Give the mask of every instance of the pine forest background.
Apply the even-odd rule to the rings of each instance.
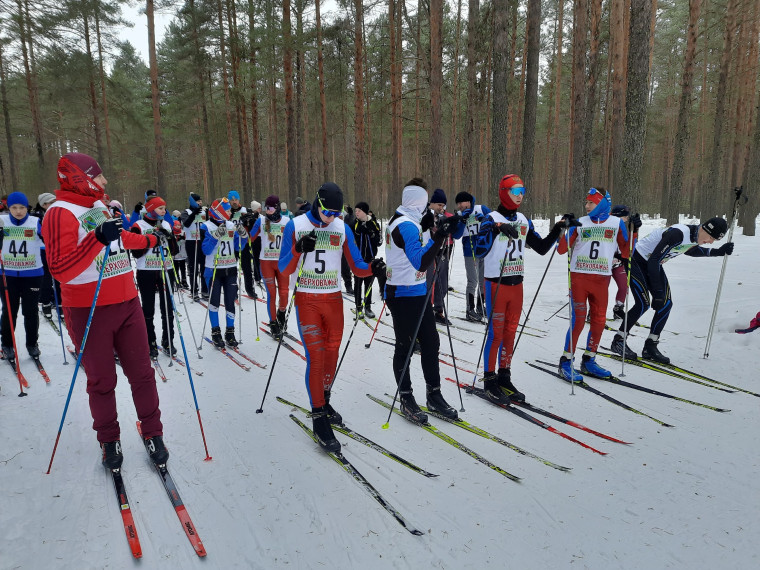
[[[129,208],[154,186],[173,208],[185,206],[188,192],[197,191],[209,200],[237,188],[246,203],[276,193],[292,207],[297,195],[310,199],[323,180],[335,180],[345,191],[349,204],[366,199],[378,215],[386,216],[398,205],[404,181],[419,175],[447,192],[450,205],[456,192],[469,189],[480,202],[495,206],[499,179],[510,172],[521,175],[528,189],[527,211],[535,216],[582,210],[583,192],[592,185],[610,189],[614,203],[629,203],[639,212],[662,215],[675,222],[679,213],[710,217],[731,212],[733,186],[743,185],[751,199],[738,218],[746,234],[754,235],[760,177],[760,3],[756,0],[329,0],[321,4],[305,0],[146,0],[140,26],[148,26],[150,62],[142,61],[131,44],[118,41],[123,0],[0,0],[0,80],[3,120],[0,148],[0,194],[21,190],[31,197],[56,187],[55,166],[59,155],[75,150],[97,156],[109,180],[108,193]],[[155,45],[154,12],[174,15],[161,43]]]

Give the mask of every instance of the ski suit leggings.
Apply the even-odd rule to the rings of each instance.
[[[267,293],[267,309],[270,322],[276,319],[276,309],[285,310],[288,302],[289,284],[289,276],[280,272],[278,268],[278,260],[260,260],[263,281],[265,285]]]
[[[426,282],[428,289],[433,285],[434,289],[432,296],[431,301],[436,313],[444,313],[444,303],[448,289],[448,277],[449,259],[444,255],[440,255],[436,257],[434,266],[428,268],[426,275]],[[440,265],[438,271],[434,286],[433,280],[437,266]]]
[[[254,278],[253,273],[253,255],[252,255],[250,242],[246,242],[240,251],[239,254],[240,265],[244,283],[244,288],[247,293],[253,293],[253,282]]]
[[[190,282],[191,294],[194,296],[198,294],[198,286],[197,281],[201,280],[201,293],[208,293],[208,288],[207,283],[204,279],[205,257],[202,251],[200,241],[186,240],[187,266]]]
[[[187,282],[186,259],[178,259],[174,258],[174,266],[175,272],[180,282]]]
[[[344,324],[342,295],[339,291],[330,293],[308,293],[296,292],[295,305],[299,331],[306,355],[306,372],[305,381],[312,408],[318,408],[325,405],[325,392],[331,390],[338,359]],[[262,262],[262,270],[267,262]]]
[[[131,388],[132,396],[138,418],[142,423],[142,431],[145,438],[163,434],[154,370],[150,363],[146,328],[138,299],[134,298],[126,302],[96,307],[82,358],[82,362],[87,378],[87,390],[94,429],[99,442],[108,442],[120,439],[120,430],[117,414],[115,390],[117,382],[116,365],[113,353],[118,356]],[[63,307],[69,334],[78,353],[88,319],[90,307]]]
[[[484,348],[484,372],[491,372],[496,370],[497,358],[499,368],[510,368],[516,330],[518,326],[523,303],[523,284],[509,285],[495,283],[486,279],[485,283],[486,295],[486,308],[487,314],[492,314],[488,327],[486,341]]]
[[[362,277],[354,276],[354,292],[355,304],[357,308],[365,307],[370,309],[372,302],[372,285],[375,278],[373,275],[368,277]]]
[[[158,292],[161,316],[162,342],[168,339],[173,343],[174,335],[174,316],[168,287],[165,289],[162,279],[162,271],[152,270],[137,270],[137,285],[139,290],[142,304],[142,312],[145,320],[149,343],[156,341],[156,336],[154,323],[156,292]],[[167,283],[170,288],[173,281],[172,273],[167,272]],[[167,316],[169,329],[167,332]]]
[[[626,268],[621,264],[613,266],[612,276],[617,286],[617,291],[615,299],[616,303],[624,303],[627,295],[628,285]]]
[[[393,361],[394,375],[401,392],[411,392],[412,388],[408,366],[403,379],[401,374],[415,339],[413,337],[414,331],[421,314],[423,314],[422,320],[417,337],[420,343],[421,355],[421,364],[425,381],[428,388],[440,387],[440,374],[438,360],[440,342],[431,303],[425,303],[426,295],[407,297],[395,297],[392,287],[387,287],[387,305],[392,317],[396,340]]]
[[[647,267],[635,257],[631,265],[631,290],[634,300],[634,304],[627,314],[627,320],[628,332],[636,324],[641,317],[650,307],[650,285],[647,275]],[[665,296],[666,302],[662,308],[656,311],[651,323],[651,334],[659,336],[664,328],[673,305],[668,279],[660,266],[660,278],[665,288]],[[624,330],[625,320],[620,326],[620,331]]]
[[[474,258],[465,256],[464,261],[467,281],[466,292],[469,295],[475,295],[479,285],[480,289],[479,295],[483,298],[484,268],[484,262],[483,258]]]
[[[6,275],[11,313],[13,318],[14,334],[18,345],[20,346],[17,324],[17,315],[20,304],[24,318],[24,326],[26,334],[26,346],[35,346],[38,340],[39,324],[38,302],[42,280],[42,276],[30,277],[14,277]],[[2,346],[13,347],[13,342],[10,329],[8,307],[6,301],[5,292],[2,281],[0,281],[0,297],[2,301]]]
[[[590,308],[590,328],[587,340],[586,351],[596,353],[606,321],[606,314],[609,284],[611,276],[579,273],[571,272],[572,313],[572,345],[573,349],[577,348],[580,334],[584,327],[587,313],[587,302]],[[570,336],[568,331],[565,343],[565,352],[571,353]]]
[[[218,313],[221,302],[221,298],[222,290],[224,293],[224,303],[226,314],[226,326],[234,326],[235,311],[236,311],[235,303],[238,291],[237,286],[237,266],[222,269],[217,268],[215,274],[213,269],[207,268],[205,271],[206,284],[210,291],[209,306],[209,319],[212,327],[216,327],[220,326]]]

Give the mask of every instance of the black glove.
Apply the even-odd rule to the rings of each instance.
[[[581,222],[576,218],[573,213],[567,213],[562,216],[562,218],[555,224],[555,228],[564,228],[577,227],[581,226]]]
[[[719,256],[732,255],[734,248],[734,242],[728,242],[717,248],[713,248],[711,251],[711,256]]]
[[[189,208],[190,211],[193,217],[194,217],[200,214],[202,210],[202,206],[199,205],[199,206]]]
[[[118,239],[122,230],[122,221],[120,217],[107,220],[96,227],[94,231],[96,238],[104,245],[108,245],[113,241]]]
[[[640,216],[638,213],[634,213],[629,216],[629,224],[633,226],[634,231],[636,231],[641,227],[642,223]]]
[[[376,258],[371,261],[370,265],[374,276],[378,278],[378,279],[386,277],[386,265],[384,261],[380,258]]]
[[[316,247],[317,238],[315,230],[312,230],[310,233],[305,235],[298,239],[295,245],[295,248],[298,253],[306,253],[314,251]]]
[[[426,214],[422,216],[420,222],[421,228],[423,232],[429,230],[434,226],[435,222],[435,217],[432,211],[428,210]]]
[[[447,236],[453,234],[456,230],[461,220],[461,216],[452,216],[443,218],[438,222],[437,227],[438,230],[436,235],[441,234],[439,235]]]
[[[664,307],[666,303],[666,299],[664,293],[655,293],[654,297],[651,302],[650,306],[654,311],[658,311]]]
[[[140,213],[143,207],[143,202],[138,202],[134,207],[134,212],[138,214]]]
[[[255,218],[253,214],[249,213],[241,214],[240,220],[240,224],[249,232],[251,231],[255,222]]]
[[[630,267],[630,263],[629,259],[623,258],[621,256],[620,260],[627,274],[628,272],[629,274]]]
[[[513,224],[509,223],[501,223],[496,226],[499,232],[504,235],[511,239],[517,239],[519,236],[519,232]]]
[[[161,242],[162,241],[168,242],[174,234],[161,226],[157,226],[153,232]]]

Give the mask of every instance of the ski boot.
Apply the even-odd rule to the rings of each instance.
[[[119,469],[122,465],[123,459],[122,449],[120,441],[118,440],[111,442],[100,443],[102,451],[102,465],[108,469],[115,470]]]
[[[654,361],[659,363],[666,364],[670,364],[670,359],[661,353],[658,348],[658,340],[647,338],[642,351],[642,358]]]
[[[482,315],[479,315],[475,309],[475,302],[473,294],[468,294],[467,299],[466,320],[473,322],[482,322]]]
[[[157,344],[155,340],[151,341],[149,341],[149,352],[151,360],[155,360],[158,358],[159,352]]]
[[[219,326],[211,328],[211,336],[212,342],[216,348],[221,350],[225,348],[225,343],[221,333],[221,330]]]
[[[509,400],[519,402],[525,402],[525,395],[514,386],[511,380],[511,368],[500,368],[498,372],[498,384],[503,394],[507,396]]]
[[[269,326],[271,334],[278,339],[280,335],[282,330],[279,321],[275,319],[266,324]]]
[[[615,320],[624,320],[625,316],[625,311],[624,304],[622,303],[616,303],[616,304],[613,309],[613,315]]]
[[[595,355],[584,354],[582,357],[581,368],[582,373],[590,376],[602,379],[609,378],[612,376],[611,372],[598,365],[596,361]]]
[[[320,446],[324,448],[327,452],[336,453],[340,453],[341,445],[335,437],[328,417],[328,413],[325,406],[312,409],[312,415],[313,431]]]
[[[628,347],[624,340],[623,336],[620,334],[616,334],[611,344],[611,350],[612,352],[621,356],[625,353],[625,358],[631,360],[638,360],[638,355]]]
[[[491,371],[486,373],[483,379],[484,383],[483,387],[486,395],[489,400],[499,405],[505,406],[511,403],[506,394],[502,391],[498,381],[497,375]]]
[[[477,306],[475,310],[475,311],[479,317],[480,321],[481,320],[485,317],[486,317],[485,312],[484,305],[485,307],[484,299],[482,295],[478,295],[477,302]]]
[[[47,303],[49,304],[43,304],[42,307],[42,312],[44,316],[48,319],[52,319],[52,303]]]
[[[203,301],[208,302],[210,297],[210,296],[209,292],[202,292],[201,295],[201,299],[202,297]]]
[[[356,320],[364,320],[364,314],[361,307],[357,307],[355,310],[355,314]]]
[[[435,412],[449,419],[454,420],[458,420],[458,414],[455,408],[454,408],[447,403],[442,395],[440,387],[427,387],[427,397],[426,399],[427,407],[431,412]]]
[[[583,381],[583,377],[578,370],[572,368],[572,363],[570,359],[563,355],[560,359],[559,364],[558,371],[561,376],[566,380],[570,382],[576,383],[580,383]]]
[[[36,344],[34,345],[27,345],[27,350],[30,357],[35,360],[39,358],[41,354],[41,352],[38,345]]]
[[[169,453],[163,441],[162,436],[158,435],[157,436],[147,437],[144,440],[144,444],[149,454],[152,461],[158,466],[165,465],[169,457]]]
[[[414,423],[421,424],[427,423],[428,417],[419,407],[411,391],[407,392],[400,393],[399,404],[401,413],[410,421]]]
[[[435,320],[437,323],[449,326],[452,325],[451,321],[446,317],[443,311],[436,311],[435,314]]]
[[[235,331],[234,327],[226,327],[224,339],[228,347],[232,348],[236,348],[239,344],[235,337]]]
[[[365,316],[369,319],[375,319],[376,317],[375,313],[371,310],[371,306],[365,304],[365,308],[364,312]]]
[[[3,358],[9,361],[14,362],[15,360],[15,353],[13,347],[3,346],[2,345]]]
[[[330,401],[331,392],[327,389],[324,393],[325,400],[325,404],[324,408],[326,412],[329,423],[333,425],[343,425],[342,416],[331,406]]]
[[[171,357],[177,355],[177,350],[173,343],[173,338],[171,342],[166,338],[162,338],[162,342],[161,344],[162,350],[164,354]]]

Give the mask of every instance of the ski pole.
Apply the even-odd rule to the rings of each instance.
[[[257,297],[254,283],[253,288],[254,297],[253,295],[254,304],[255,324],[256,336],[255,340],[260,342],[259,329],[259,325],[257,309]],[[252,273],[255,262],[253,252],[253,241],[254,240],[250,239],[250,233],[248,243],[251,257]],[[253,282],[255,275],[250,275]]]
[[[722,265],[714,306],[708,332],[703,358],[709,358],[709,350],[713,333],[713,329],[717,314],[728,257],[724,255]],[[737,215],[740,201],[743,191],[743,186],[734,189],[735,197],[734,206],[728,234],[727,243],[730,243],[733,235],[734,225]],[[744,202],[747,202],[747,196],[744,196]]]
[[[557,248],[554,247],[544,272],[534,296],[528,311],[525,315],[521,329],[512,349],[512,357],[513,357],[527,323],[529,316],[531,313],[538,295],[553,259]]]
[[[301,278],[304,262],[307,254],[305,252],[302,257],[294,289],[285,317],[274,358],[270,371],[260,406],[256,411],[256,413],[263,413],[263,405],[265,400],[275,367],[280,349],[281,348],[287,327],[289,315],[294,304],[296,294]]]
[[[69,404],[82,359],[83,354],[90,329],[104,273],[110,252],[111,243],[104,247],[104,255],[99,274],[83,337],[81,342],[73,375],[67,396],[61,420],[46,474],[50,474],[51,468],[62,431]]]
[[[354,319],[354,323],[350,334],[339,361],[331,383],[332,384],[334,383],[343,361],[349,346],[355,330],[359,320],[357,314]]]
[[[180,301],[184,307],[186,316],[193,340],[194,346],[196,349],[197,355],[199,359],[203,358],[199,351],[197,342],[195,337],[194,332],[187,307],[186,302],[185,304],[184,296],[178,286],[179,297],[180,295]],[[172,267],[176,282],[179,283],[179,280],[175,264],[170,251],[168,254],[169,259],[172,263]],[[192,286],[190,291],[192,296]],[[178,327],[179,330],[179,324]]]
[[[169,318],[169,302],[168,295],[172,293],[167,288],[171,286],[170,281],[166,276],[166,259],[163,250],[166,239],[162,237],[158,239],[158,246],[161,256],[161,273],[163,290],[159,292],[160,306],[163,310],[164,324],[168,346],[161,347],[168,352],[170,358],[168,367],[172,367],[174,363],[171,353],[172,344],[172,337],[173,327],[170,327]],[[167,248],[168,251],[168,243]]]
[[[508,256],[511,250],[507,247],[504,256],[500,265],[500,273],[495,294],[491,303],[491,309],[489,313],[487,324],[480,350],[479,355],[470,390],[475,386],[476,379],[483,353],[486,340],[490,329],[491,330],[493,314],[500,289],[501,282],[503,275],[503,270]]]
[[[458,393],[460,400],[460,412],[465,412],[465,407],[464,409],[460,383],[458,376],[458,369],[456,365],[456,359],[450,330],[450,326],[448,316],[448,292],[447,290],[445,302],[442,303],[444,311],[444,318],[446,325],[447,333],[449,341],[452,361],[454,366],[455,377]],[[432,284],[431,288],[435,288],[438,275],[436,277]]]
[[[432,287],[427,290],[422,308],[413,335],[411,336],[409,349],[406,357],[404,366],[401,373],[398,377],[396,389],[387,420],[382,426],[383,429],[388,429],[390,420],[400,391],[400,385],[409,367],[412,355],[414,350],[415,340],[419,332],[420,327],[426,311],[429,307],[433,288]],[[440,265],[437,265],[434,274],[433,282],[437,276]]]
[[[11,335],[16,362],[16,372],[20,388],[19,398],[29,395],[23,391],[23,386],[22,375],[20,369],[20,364],[19,353],[17,349],[15,334],[15,330],[9,295],[7,282],[1,252],[0,253],[0,269],[2,272],[3,285],[4,289],[6,304],[6,310],[9,322]]]
[[[569,302],[567,302],[564,304],[556,311],[549,317],[546,320],[545,318],[545,322],[549,320],[555,316],[567,306]]]
[[[628,294],[630,290],[631,270],[631,265],[633,262],[633,254],[634,228],[632,223],[629,229],[630,234],[629,239],[629,253],[627,275],[626,279],[627,285],[625,301],[625,313],[623,321],[624,327],[624,333],[623,338],[624,342],[623,353],[621,360],[621,377],[625,377],[624,369],[625,367],[625,358],[626,360],[625,350],[627,343],[628,328],[627,324],[628,318]]]
[[[209,298],[208,300],[206,316],[204,320],[204,325],[202,330],[201,339],[201,344],[199,350],[202,350],[203,343],[203,339],[205,336],[205,330],[207,322],[210,320],[210,315],[211,299],[213,292],[215,277],[219,255],[219,247],[221,242],[219,240],[217,243],[213,269],[212,276],[209,287]],[[221,302],[221,288],[220,290],[220,304]]]
[[[63,330],[62,322],[58,299],[58,296],[56,290],[56,282],[53,277],[53,291],[57,314],[59,326],[59,330],[61,331],[61,336],[60,334],[63,355],[64,357],[64,365],[68,365],[67,357],[62,334]]]
[[[183,350],[183,355],[193,397],[198,419],[206,456],[203,461],[209,461],[213,459],[209,454],[204,429],[202,423],[199,407],[192,377],[192,373],[182,331],[178,312],[171,289],[165,289],[168,291],[171,308],[174,313],[181,345]],[[162,260],[162,275],[165,287],[167,280],[165,274],[166,257],[164,256],[163,247],[159,247]],[[160,240],[165,241],[163,237]]]
[[[369,343],[365,344],[365,348],[370,348],[371,345],[378,327],[380,323],[380,320],[386,307],[386,301],[384,300],[383,306],[381,310],[381,312],[377,320],[377,322],[375,326]]]
[[[574,307],[572,295],[571,264],[571,260],[574,247],[569,245],[569,236],[567,239],[569,248],[567,253],[568,265],[568,296],[569,322],[568,337],[571,355],[570,361],[571,379],[571,395],[574,395],[575,376],[574,361],[574,355],[575,347],[573,344],[574,314]]]

